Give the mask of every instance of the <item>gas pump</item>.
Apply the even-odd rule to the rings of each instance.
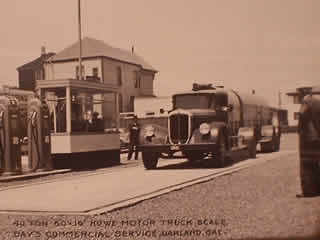
[[[29,168],[33,171],[47,171],[52,169],[51,152],[50,122],[50,114],[48,106],[45,101],[41,100],[35,96],[34,98],[30,99],[28,103],[28,146]]]
[[[0,165],[3,172],[2,175],[7,176],[13,175],[21,173],[21,154],[20,137],[21,139],[20,115],[18,106],[17,101],[15,98],[7,96],[0,96],[0,157]]]

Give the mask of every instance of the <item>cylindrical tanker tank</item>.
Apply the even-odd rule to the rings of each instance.
[[[255,123],[262,125],[271,122],[271,108],[266,100],[263,98],[254,94],[249,94],[241,93],[234,91],[230,91],[230,95],[229,96],[231,97],[233,94],[237,96],[240,106],[240,126],[249,126]]]

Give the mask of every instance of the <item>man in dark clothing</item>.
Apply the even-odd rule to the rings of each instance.
[[[139,125],[137,120],[138,120],[137,116],[135,114],[133,121],[133,123],[129,125],[129,138],[130,142],[129,143],[129,147],[128,160],[132,160],[131,159],[133,152],[135,152],[135,160],[139,159],[138,158],[138,149],[137,147],[139,139],[140,125]]]

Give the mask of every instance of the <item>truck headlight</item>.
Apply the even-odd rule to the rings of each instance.
[[[201,134],[204,135],[208,134],[210,130],[210,128],[209,124],[205,123],[203,123],[200,125],[200,129],[199,129]]]
[[[150,126],[146,126],[145,129],[145,135],[146,137],[150,137],[154,136],[154,134],[155,130],[153,126],[149,125]]]

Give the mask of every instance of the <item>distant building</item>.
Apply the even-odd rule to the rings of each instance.
[[[299,113],[300,105],[304,96],[311,91],[312,87],[310,86],[306,87],[301,87],[296,89],[296,91],[292,91],[287,93],[286,94],[289,99],[289,103],[287,107],[288,109],[288,116],[289,126],[296,126],[298,125]]]
[[[148,96],[144,97],[137,97],[134,102],[134,107],[135,111],[134,113],[139,117],[144,117],[150,115],[154,115],[156,116],[168,114],[168,112],[172,110],[172,97],[160,96],[162,97],[149,96],[151,97]]]
[[[86,37],[81,41],[82,47],[82,76],[84,81],[94,81],[117,86],[119,90],[119,112],[134,112],[134,98],[140,96],[153,96],[153,88],[156,70],[139,56],[134,53],[134,48],[130,51],[112,47],[101,41],[91,38]],[[44,72],[43,79],[47,80],[56,79],[80,79],[79,62],[79,41],[59,52],[51,57],[46,59],[44,66]]]
[[[17,68],[18,74],[18,84],[20,89],[25,90],[34,91],[35,89],[35,84],[36,80],[46,79],[45,78],[45,76],[44,63],[47,59],[55,54],[51,52],[47,53],[46,52],[45,47],[41,47],[41,53],[40,57]]]
[[[138,117],[140,124],[147,124],[151,123],[156,124],[163,127],[168,127],[168,115],[172,108],[172,96],[163,96],[159,97],[153,96],[141,96],[134,99],[134,112],[128,112],[120,114],[120,124],[121,128],[128,128],[129,124],[132,123],[134,114]]]
[[[288,111],[287,109],[277,108],[278,110],[278,116],[281,126],[286,127],[287,127],[289,123],[288,122]]]

